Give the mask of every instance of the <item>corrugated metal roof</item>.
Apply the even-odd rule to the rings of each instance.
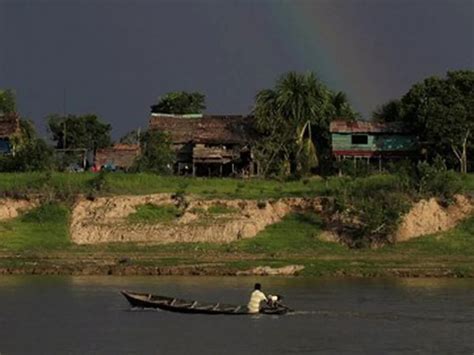
[[[382,123],[377,122],[361,121],[362,120],[356,121],[335,120],[330,123],[330,132],[333,133],[410,133],[404,126],[402,122]]]

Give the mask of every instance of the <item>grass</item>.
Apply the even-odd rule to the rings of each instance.
[[[118,173],[110,173],[105,175],[104,189],[99,194],[106,195],[133,195],[157,193],[179,193],[195,194],[205,198],[224,198],[228,199],[237,198],[257,199],[264,198],[275,198],[293,196],[309,196],[321,194],[326,190],[327,185],[333,183],[333,179],[326,180],[318,179],[313,179],[306,181],[292,181],[282,182],[274,180],[253,179],[245,180],[226,178],[194,178],[156,175],[143,173],[134,174]],[[58,192],[62,195],[68,195],[81,193],[86,194],[90,192],[94,185],[94,180],[98,178],[98,174],[88,173],[34,173],[0,173],[0,195],[22,195],[30,193],[41,193],[46,189]]]
[[[318,215],[307,213],[293,213],[284,218],[281,222],[268,226],[265,230],[259,233],[256,237],[235,242],[229,245],[231,250],[252,253],[279,254],[286,253],[315,252],[322,253],[320,252],[339,253],[348,249],[338,244],[318,240],[317,236],[321,233],[322,226],[322,222]]]
[[[174,193],[178,192],[198,195],[205,198],[219,198],[232,199],[236,198],[251,199],[264,199],[288,197],[304,197],[321,195],[345,183],[346,179],[337,177],[304,179],[296,181],[284,181],[257,179],[244,180],[228,178],[199,178],[168,176],[162,176],[144,173],[131,174],[123,173],[110,173],[105,175],[104,190],[97,193],[101,194],[116,195],[162,193]],[[0,173],[0,195],[20,196],[26,194],[43,193],[47,191],[55,192],[60,196],[68,196],[80,193],[85,194],[90,193],[94,186],[94,180],[98,179],[98,174],[90,173],[63,173],[55,172],[51,173],[31,172],[29,173]],[[393,178],[389,175],[376,175],[362,179],[371,185],[383,185],[389,180]],[[469,192],[474,192],[474,174],[468,174],[462,177],[465,188]]]
[[[17,252],[30,252],[56,250],[60,250],[69,247],[71,244],[68,234],[68,228],[69,212],[67,208],[62,205],[54,203],[43,205],[28,212],[22,216],[12,220],[0,223],[0,250],[5,250]]]
[[[142,223],[146,224],[163,223],[167,223],[171,222],[176,219],[180,215],[181,211],[174,205],[170,204],[162,205],[157,205],[149,203],[147,204],[139,205],[136,209],[136,211],[128,216],[128,222],[133,223]]]

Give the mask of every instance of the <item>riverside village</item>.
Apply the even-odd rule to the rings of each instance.
[[[46,354],[99,355],[157,354],[162,355],[259,355],[474,354],[474,0],[289,0],[137,0],[0,1],[0,275],[0,355]]]

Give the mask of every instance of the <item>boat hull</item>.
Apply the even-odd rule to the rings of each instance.
[[[231,315],[245,315],[254,314],[249,312],[247,306],[243,305],[234,305],[215,303],[216,304],[203,303],[156,295],[144,293],[139,293],[127,291],[121,291],[122,295],[125,297],[132,307],[139,308],[150,308],[179,313],[216,315],[220,314]],[[261,309],[259,313],[266,314],[284,314],[290,311],[287,307],[280,305],[276,307],[265,307]]]

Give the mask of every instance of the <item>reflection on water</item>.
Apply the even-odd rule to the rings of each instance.
[[[471,354],[474,350],[474,281],[459,279],[339,279],[228,277],[51,277],[7,276],[0,278],[0,354],[7,354],[63,354],[127,354],[132,353],[191,354],[267,354],[310,353],[330,354],[353,353],[359,354],[406,353],[462,353]],[[122,289],[141,290],[161,294],[206,301],[219,301],[229,303],[246,303],[253,284],[258,281],[262,283],[265,291],[284,295],[286,303],[297,311],[293,314],[284,316],[268,316],[264,315],[232,317],[226,316],[186,315],[159,311],[131,310],[118,291]]]

